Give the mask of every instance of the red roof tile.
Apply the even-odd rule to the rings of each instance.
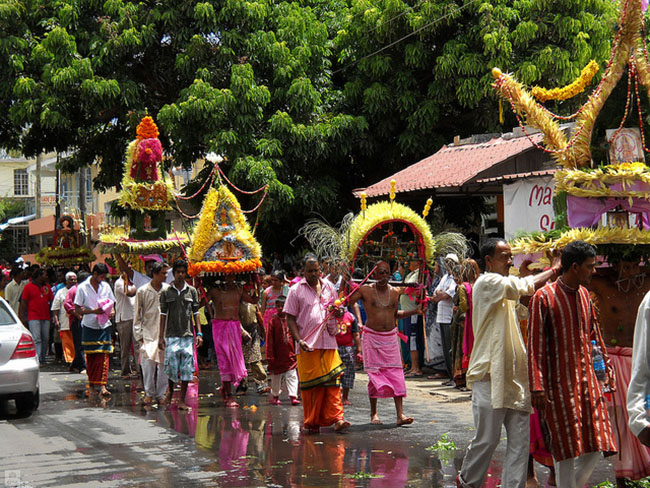
[[[389,194],[391,178],[396,180],[396,193],[436,188],[461,186],[485,170],[510,158],[524,151],[534,147],[528,137],[524,136],[516,138],[506,139],[502,137],[496,137],[485,143],[467,144],[456,146],[444,146],[436,153],[368,187],[364,190],[360,189],[354,192],[357,197],[363,190],[369,198]],[[543,135],[538,133],[531,135],[531,139],[537,143],[541,142]]]

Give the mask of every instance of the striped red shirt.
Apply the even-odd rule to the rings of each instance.
[[[531,392],[544,391],[547,399],[546,408],[543,414],[551,435],[551,453],[556,461],[572,458],[591,452],[614,452],[616,448],[612,429],[601,387],[593,368],[591,340],[595,340],[602,351],[609,377],[614,375],[598,324],[596,313],[587,289],[581,286],[577,291],[571,289],[559,280],[538,290],[531,300],[528,336],[529,376]]]

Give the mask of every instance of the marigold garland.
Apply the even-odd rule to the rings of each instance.
[[[157,126],[153,120],[151,116],[145,116],[141,121],[137,127],[136,131],[137,139],[141,140],[146,139],[154,139],[158,137],[159,133]]]
[[[188,275],[195,276],[202,274],[238,274],[252,272],[262,267],[261,259],[255,258],[242,261],[219,261],[205,262],[189,263]]]
[[[591,60],[583,69],[579,77],[570,84],[560,88],[546,89],[535,85],[530,92],[535,98],[541,102],[545,102],[549,100],[553,100],[562,101],[573,97],[583,92],[587,85],[591,82],[593,78],[599,70],[599,65],[595,60]]]

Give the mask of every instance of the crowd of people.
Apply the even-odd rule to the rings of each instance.
[[[117,269],[112,276],[106,264],[97,264],[90,270],[55,270],[15,263],[4,282],[3,297],[32,332],[39,360],[44,363],[53,344],[55,361],[66,363],[72,372],[87,372],[90,396],[110,397],[107,385],[110,358],[119,343],[121,376],[141,378],[144,390],[142,404],[168,406],[179,387],[178,409],[190,409],[185,397],[200,368],[218,368],[224,406],[237,409],[236,394],[246,392],[251,381],[272,405],[303,405],[305,432],[314,434],[331,425],[338,432],[351,426],[344,416],[357,370],[362,367],[367,375],[371,424],[382,424],[378,409],[379,398],[393,398],[398,427],[415,421],[405,414],[406,378],[424,377],[426,367],[430,378],[443,379],[450,388],[471,389],[475,431],[456,481],[460,487],[482,487],[504,425],[508,436],[501,486],[523,486],[533,478],[532,455],[544,450],[551,473],[550,486],[575,487],[584,485],[601,455],[627,451],[616,443],[604,395],[618,387],[597,320],[597,314],[586,287],[595,271],[596,250],[580,240],[568,245],[545,272],[511,274],[512,254],[506,241],[489,238],[480,249],[480,260],[461,259],[452,253],[437,261],[432,273],[420,280],[421,263],[376,263],[370,281],[357,269],[350,277],[345,266],[307,253],[298,266],[276,257],[266,275],[206,277],[195,288],[187,275],[188,264],[179,258],[170,265],[157,255],[143,256],[144,274],[116,255]],[[647,401],[650,378],[650,308],[647,297],[641,306],[636,327],[632,376],[628,394],[631,430],[645,446],[650,446],[650,423]],[[282,270],[290,263],[291,273]]]

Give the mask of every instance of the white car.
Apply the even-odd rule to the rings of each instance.
[[[34,342],[30,331],[24,327],[5,299],[0,298],[0,401],[4,402],[10,399],[14,400],[19,414],[29,414],[39,406],[39,363]]]

